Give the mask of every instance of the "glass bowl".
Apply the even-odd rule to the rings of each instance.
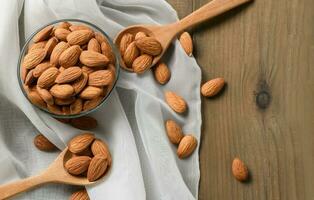
[[[19,83],[20,88],[22,91],[24,95],[31,104],[36,107],[43,111],[56,118],[65,119],[77,118],[83,116],[84,116],[93,112],[100,108],[106,101],[111,94],[116,85],[119,76],[120,68],[119,64],[120,56],[115,46],[111,40],[105,32],[101,29],[95,25],[89,22],[83,20],[75,19],[63,19],[61,20],[57,20],[43,26],[36,31],[29,37],[24,45],[22,50],[20,54],[17,66],[17,76]],[[50,112],[49,110],[36,105],[32,103],[28,97],[27,93],[24,88],[24,84],[21,78],[21,67],[22,61],[27,51],[29,46],[33,43],[32,39],[38,32],[47,26],[52,25],[56,25],[62,22],[69,22],[72,24],[82,24],[87,26],[91,28],[92,30],[97,31],[104,35],[111,47],[116,58],[115,69],[115,79],[113,83],[102,100],[98,105],[93,108],[89,110],[83,111],[77,114],[58,114]]]

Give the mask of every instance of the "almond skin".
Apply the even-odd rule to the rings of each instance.
[[[102,102],[103,98],[104,97],[100,96],[98,97],[84,102],[83,106],[83,110],[85,111],[90,110],[94,108],[100,104]]]
[[[46,106],[47,106],[45,102],[40,96],[36,90],[30,90],[32,91],[28,92],[28,97],[29,99],[33,104],[42,108],[46,108]]]
[[[59,58],[62,53],[71,46],[67,43],[62,41],[63,42],[59,42],[53,50],[50,57],[50,63],[53,65],[57,66],[59,63]]]
[[[89,67],[102,67],[107,66],[108,63],[109,65],[109,59],[104,55],[103,54],[91,51],[83,51],[80,56],[80,62]]]
[[[86,190],[87,189],[82,189],[84,190],[80,190],[76,192],[75,192],[70,196],[69,200],[90,200],[90,199]]]
[[[60,84],[55,84],[55,85],[51,87],[50,92],[54,97],[62,99],[66,99],[70,97],[74,94],[74,89],[71,85],[67,84],[63,84],[59,85]]]
[[[42,41],[40,42],[31,44],[28,49],[28,53],[32,51],[32,50],[39,49],[44,49],[45,45],[46,45],[47,41]]]
[[[51,37],[53,38],[50,38],[45,46],[45,48],[44,48],[46,51],[46,56],[50,56],[53,50],[58,43],[58,39],[55,37]]]
[[[193,52],[193,45],[192,38],[188,32],[184,32],[179,36],[179,40],[182,47],[186,53],[187,55],[191,57]]]
[[[80,67],[79,67],[73,66],[75,67],[70,67],[61,72],[57,77],[55,81],[56,83],[60,84],[65,83],[69,83],[77,79],[82,75],[82,71]]]
[[[70,114],[77,114],[81,112],[83,108],[83,100],[79,98],[75,100],[70,106]]]
[[[66,39],[70,45],[82,45],[88,43],[88,42],[94,35],[92,31],[90,30],[76,30],[78,31],[74,31],[69,34],[68,35]]]
[[[157,81],[161,84],[163,85],[167,83],[170,79],[171,75],[171,73],[168,67],[165,63],[158,63],[154,68],[154,76]]]
[[[88,85],[92,86],[101,87],[111,84],[114,80],[114,78],[113,73],[109,70],[99,70],[89,74],[88,83]]]
[[[99,155],[99,154],[102,155],[108,159],[108,166],[111,166],[112,160],[110,152],[108,146],[104,141],[97,139],[96,138],[92,144],[91,149],[91,150],[94,156]]]
[[[88,51],[94,51],[100,53],[101,53],[101,49],[100,45],[96,39],[94,38],[93,38],[89,40],[87,48]]]
[[[65,168],[70,174],[75,175],[79,175],[86,171],[87,171],[88,168],[91,161],[91,158],[87,156],[77,156],[68,160],[65,164]]]
[[[167,120],[165,124],[166,128],[166,130],[169,140],[174,144],[179,144],[181,140],[184,136],[182,130],[182,129],[175,121],[171,120]]]
[[[235,178],[239,181],[246,181],[248,178],[248,169],[246,165],[245,165],[243,161],[238,158],[236,158],[233,160],[232,167],[232,172]]]
[[[144,73],[145,71],[151,67],[153,59],[152,56],[151,56],[147,54],[144,54],[136,58],[133,62],[132,67],[135,73],[140,74]]]
[[[60,106],[56,105],[52,104],[54,105],[49,105],[48,103],[47,108],[51,113],[59,115],[63,115],[63,113]]]
[[[115,64],[116,59],[111,47],[109,43],[107,41],[102,43],[101,44],[101,50],[102,54],[106,56],[111,64]]]
[[[34,144],[37,148],[38,149],[42,151],[53,151],[57,149],[57,147],[47,139],[44,135],[40,134],[38,135],[34,138]]]
[[[81,152],[85,150],[85,149],[89,147],[94,140],[95,138],[94,134],[89,133],[86,133],[78,135],[71,139],[69,143],[68,144],[69,151],[76,154]]]
[[[95,32],[95,34],[94,32],[95,38],[98,42],[100,44],[104,42],[107,42],[108,44],[107,40],[104,35],[99,32]]]
[[[39,48],[41,49],[37,49],[33,50],[26,55],[25,56],[23,59],[22,66],[26,68],[26,69],[30,69],[34,68],[43,61],[46,55],[46,53],[45,49]]]
[[[64,22],[60,22],[57,27],[58,28],[62,28],[68,30],[69,30],[69,28],[72,24],[66,21],[62,21]]]
[[[57,28],[54,33],[57,38],[62,41],[66,41],[67,36],[72,32],[68,30],[63,28]]]
[[[137,40],[144,37],[147,37],[147,34],[144,32],[138,32],[137,34],[136,32],[135,39],[136,40]]]
[[[38,78],[44,71],[53,66],[54,65],[51,65],[48,61],[46,62],[41,63],[35,67],[33,73],[34,77]]]
[[[30,70],[27,74],[25,78],[25,82],[24,80],[25,85],[29,86],[35,83],[36,79],[36,77],[34,77],[33,73],[34,69]]]
[[[76,45],[75,45],[68,48],[64,51],[62,53],[59,58],[59,63],[62,67],[67,68],[71,66],[73,66],[77,63],[81,53],[81,49],[80,46]]]
[[[219,93],[224,86],[225,82],[223,78],[216,78],[211,80],[210,80],[203,84],[201,88],[201,92],[204,97],[212,97]]]
[[[88,169],[87,175],[87,179],[91,182],[98,180],[101,176],[105,173],[108,166],[108,162],[107,158],[102,155],[99,154],[92,158],[90,165]]]
[[[83,72],[81,76],[72,83],[72,87],[74,88],[75,95],[76,94],[80,93],[87,84],[88,80],[88,74],[84,72]]]
[[[96,128],[98,124],[97,120],[95,118],[87,116],[83,116],[78,118],[73,118],[70,123],[71,123],[72,126],[79,129],[84,130],[90,130]]]
[[[55,67],[51,67],[49,68],[42,73],[38,79],[37,84],[39,87],[44,88],[48,88],[54,84],[55,80],[59,73],[59,70]]]
[[[187,105],[184,99],[180,96],[173,92],[169,91],[168,91],[166,92],[165,93],[165,98],[167,103],[175,112],[180,113],[184,113],[187,109]]]
[[[138,57],[140,53],[136,45],[135,46],[135,42],[132,42],[127,48],[125,51],[123,58],[124,62],[127,67],[132,67],[132,64],[134,60]]]
[[[51,33],[53,29],[53,26],[51,25],[49,26],[48,26],[44,28],[36,34],[33,38],[33,40],[35,43],[38,42],[45,40],[49,38]]]
[[[55,98],[54,100],[56,105],[65,106],[72,104],[76,99],[75,97],[70,97],[66,99]]]
[[[92,86],[87,86],[87,87],[83,89],[84,90],[80,93],[79,97],[83,99],[93,99],[101,95],[103,91],[103,89],[101,88],[96,87]]]
[[[181,140],[178,147],[177,152],[178,157],[181,159],[185,158],[191,155],[194,151],[197,146],[197,142],[196,138],[192,135],[185,135]]]
[[[43,100],[49,105],[53,105],[54,103],[54,99],[53,97],[48,90],[41,88],[37,85],[37,87],[36,88],[38,93]]]
[[[120,41],[120,45],[119,49],[122,57],[123,57],[126,50],[130,43],[131,44],[134,40],[134,36],[132,35],[133,34],[127,33],[123,35]]]
[[[72,25],[69,27],[70,31],[75,32],[73,31],[84,30],[90,30],[91,32],[91,28],[82,24],[78,25]]]
[[[155,56],[160,55],[162,51],[162,48],[160,43],[153,37],[141,37],[135,41],[136,46],[143,52],[150,55]]]

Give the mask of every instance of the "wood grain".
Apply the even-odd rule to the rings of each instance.
[[[195,50],[194,54],[199,64],[202,68],[204,80],[217,77],[224,77],[228,83],[221,95],[213,99],[203,99],[203,128],[201,146],[201,176],[199,200],[213,199],[218,200],[232,199],[277,200],[294,200],[298,199],[311,200],[314,196],[314,103],[314,11],[314,0],[256,0],[252,3],[236,9],[205,24],[193,31]],[[251,180],[245,184],[237,182],[232,176],[231,171],[232,159],[236,156],[240,157],[248,166],[251,174]],[[176,9],[181,18],[209,1],[206,0],[168,0]]]

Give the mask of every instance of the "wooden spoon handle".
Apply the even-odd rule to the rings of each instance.
[[[0,186],[0,200],[9,198],[22,192],[27,191],[37,186],[50,182],[43,173],[42,175],[39,175],[16,181],[17,182],[14,182],[3,185]]]
[[[176,29],[178,33],[188,28],[190,28],[196,25],[225,12],[229,10],[247,2],[252,1],[250,0],[213,0],[211,1],[192,13],[176,23]]]

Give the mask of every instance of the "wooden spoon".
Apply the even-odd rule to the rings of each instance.
[[[166,51],[168,47],[172,41],[177,35],[185,30],[201,23],[218,15],[247,2],[252,0],[213,0],[192,13],[181,20],[177,22],[171,24],[159,26],[160,25],[136,25],[128,27],[120,32],[115,39],[114,42],[119,48],[120,44],[121,37],[126,33],[130,33],[135,35],[136,33],[141,31],[144,32],[150,36],[154,37],[160,42],[163,49],[162,53],[158,56],[154,57],[152,65],[153,66],[158,62]],[[134,72],[132,68],[128,68],[124,62],[121,58],[121,67],[127,71]]]
[[[52,164],[44,171],[41,174],[24,179],[11,183],[0,186],[0,199],[6,199],[18,194],[29,190],[35,187],[48,183],[60,183],[74,185],[79,185],[84,186],[93,184],[97,182],[89,182],[86,177],[82,177],[74,176],[70,174],[65,170],[64,165],[66,161],[72,157],[72,153],[66,147],[60,154]]]

